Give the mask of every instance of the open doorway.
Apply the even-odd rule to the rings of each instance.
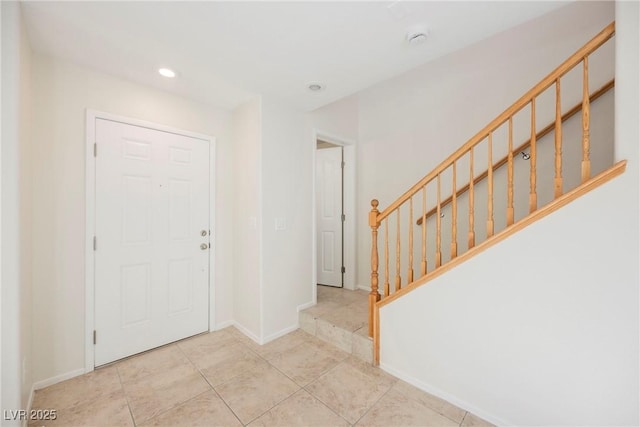
[[[355,235],[356,225],[355,202],[355,143],[316,131],[314,141],[315,192],[314,199],[315,208],[314,253],[315,268],[314,295],[316,284],[348,289],[352,290],[356,289],[355,278]]]
[[[318,139],[316,149],[316,202],[317,284],[327,286],[344,287],[344,273],[346,269],[344,265],[344,222],[345,218],[344,209],[344,158],[343,147]]]

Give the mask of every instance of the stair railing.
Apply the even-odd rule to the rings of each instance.
[[[481,180],[487,179],[486,222],[486,238],[490,239],[494,234],[494,188],[493,175],[495,169],[507,165],[507,191],[506,228],[514,226],[514,155],[529,147],[529,213],[538,211],[537,180],[537,157],[536,148],[538,139],[555,130],[554,181],[554,201],[563,195],[562,154],[562,121],[582,110],[581,167],[581,182],[585,184],[591,177],[590,144],[590,102],[599,96],[613,82],[610,82],[591,96],[589,90],[589,56],[615,34],[615,23],[612,22],[536,85],[384,210],[380,213],[378,200],[372,200],[369,222],[372,232],[371,273],[371,290],[369,296],[369,335],[374,337],[374,348],[377,354],[378,345],[373,329],[378,329],[375,307],[380,300],[392,295],[389,249],[389,227],[395,226],[395,262],[394,293],[403,289],[401,229],[401,207],[408,211],[407,251],[404,255],[408,262],[405,279],[405,286],[414,282],[414,231],[411,226],[414,220],[414,199],[421,201],[421,212],[417,224],[421,226],[420,267],[418,280],[442,267],[442,210],[445,205],[451,205],[451,225],[450,262],[458,256],[457,198],[464,192],[468,192],[468,249],[476,245],[475,220],[474,185]],[[561,78],[582,63],[582,102],[563,115],[561,108]],[[555,121],[541,132],[536,132],[536,98],[555,84]],[[529,105],[531,124],[530,140],[513,149],[513,119],[515,115]],[[496,163],[493,162],[493,133],[504,125],[508,126],[508,155]],[[427,263],[427,233],[426,218],[435,213],[435,252],[434,266],[431,270]],[[478,144],[487,141],[487,170],[478,176],[474,175],[474,151],[478,154]],[[379,293],[378,231],[382,225],[384,232],[384,281],[382,287],[383,295]],[[458,189],[458,165],[465,156],[469,157],[469,182]],[[427,184],[436,185],[436,204],[432,210],[427,211]],[[442,176],[451,174],[451,196],[442,201]]]

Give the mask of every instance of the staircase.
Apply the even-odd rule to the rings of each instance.
[[[358,290],[353,291],[327,286],[317,285],[317,305],[299,312],[299,322],[300,328],[308,333],[317,337],[368,363],[373,363],[373,343],[368,334],[367,320],[368,316],[366,305],[368,295],[366,291]]]
[[[379,363],[380,349],[379,337],[381,308],[399,298],[407,298],[412,291],[529,225],[624,172],[627,161],[594,169],[591,156],[591,104],[614,87],[614,81],[610,80],[591,93],[589,57],[615,35],[615,24],[611,23],[592,39],[390,205],[379,211],[379,200],[372,200],[369,221],[372,233],[371,268],[371,290],[369,294],[368,333],[373,339],[375,363]],[[578,119],[581,112],[581,127],[577,138],[563,137],[563,124],[573,118]],[[581,88],[579,96],[562,88],[573,86],[567,81],[577,75],[581,77]],[[541,101],[550,95],[554,98],[553,106],[549,108]],[[580,101],[564,110],[562,105],[572,101],[572,96]],[[378,241],[380,232],[382,236],[381,250]],[[549,124],[540,128],[539,122]]]

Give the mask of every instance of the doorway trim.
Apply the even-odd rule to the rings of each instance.
[[[312,203],[313,230],[312,235],[312,290],[313,304],[317,303],[317,224],[316,211],[317,207],[316,198],[316,152],[318,139],[343,147],[343,159],[345,163],[344,176],[343,174],[344,200],[343,209],[345,217],[343,236],[344,253],[343,264],[346,270],[343,277],[343,287],[352,290],[356,290],[356,237],[357,223],[356,200],[356,141],[342,137],[314,128],[312,132],[312,142],[313,146],[312,161],[313,178]]]
[[[183,130],[147,121],[125,117],[113,114],[87,109],[86,113],[85,154],[85,304],[85,373],[93,371],[95,367],[95,348],[93,342],[93,333],[95,326],[95,253],[93,249],[93,239],[95,234],[96,194],[96,159],[94,155],[95,131],[95,119],[103,119],[199,139],[207,141],[210,145],[209,172],[209,220],[211,231],[209,258],[209,306],[208,331],[215,331],[215,251],[216,247],[215,208],[215,191],[216,137]]]

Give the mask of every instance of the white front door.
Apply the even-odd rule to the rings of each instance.
[[[208,330],[209,298],[209,141],[104,119],[95,119],[97,152],[96,163],[95,324],[96,335],[95,362],[97,366]]]
[[[318,284],[342,287],[343,245],[343,230],[342,216],[343,212],[342,157],[342,147],[320,149],[316,150],[316,201],[317,211],[316,215],[317,221],[317,280]]]

